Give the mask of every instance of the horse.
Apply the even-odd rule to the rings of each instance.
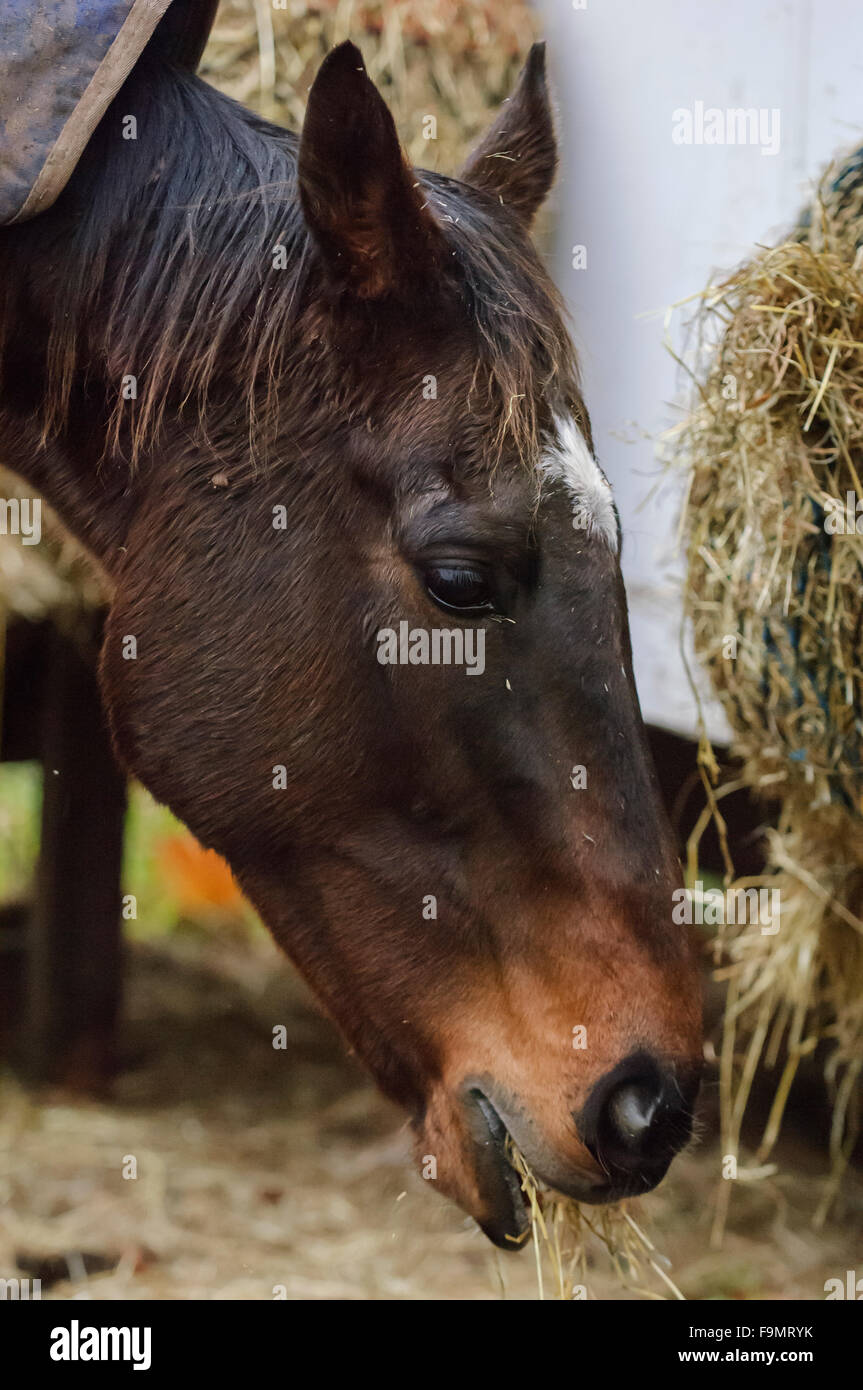
[[[689,1138],[702,1061],[700,972],[693,938],[671,915],[682,874],[648,750],[633,677],[617,512],[595,452],[564,308],[531,240],[531,225],[552,184],[558,156],[543,45],[533,47],[515,89],[456,178],[409,167],[389,110],[350,41],[322,60],[299,136],[267,122],[160,55],[145,51],[101,121],[66,187],[49,211],[0,231],[0,444],[3,460],[45,498],[101,564],[112,591],[98,678],[119,763],[229,864],[241,888],[384,1092],[407,1111],[422,1172],[505,1250],[521,1244],[528,1222],[512,1149],[517,1146],[541,1182],[582,1202],[603,1203],[653,1189]]]

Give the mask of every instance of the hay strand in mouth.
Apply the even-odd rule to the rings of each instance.
[[[589,1298],[588,1270],[594,1246],[604,1250],[622,1288],[640,1297],[653,1300],[685,1299],[662,1265],[667,1263],[633,1216],[630,1202],[592,1208],[589,1215],[582,1204],[545,1188],[537,1180],[524,1156],[509,1137],[507,1154],[520,1180],[529,1216],[537,1273],[538,1298],[546,1299],[546,1266],[551,1276],[550,1284],[557,1299],[567,1301]],[[651,1271],[660,1288],[650,1287]]]

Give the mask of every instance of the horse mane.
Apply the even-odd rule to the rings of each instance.
[[[185,70],[145,59],[136,68],[100,124],[65,191],[49,214],[0,233],[7,275],[0,291],[0,367],[13,356],[15,323],[31,324],[33,311],[20,300],[25,291],[35,296],[47,328],[44,393],[39,409],[43,440],[64,430],[76,381],[101,376],[109,392],[106,453],[127,454],[133,466],[155,442],[169,411],[179,410],[206,434],[207,411],[218,383],[229,386],[228,399],[244,403],[250,440],[279,414],[279,387],[309,363],[309,345],[296,340],[303,318],[322,297],[321,266],[302,215],[297,188],[298,136],[260,118]],[[499,447],[509,440],[521,456],[532,455],[539,442],[543,409],[567,405],[583,417],[574,350],[564,324],[563,304],[528,241],[505,227],[509,214],[452,178],[418,173],[451,252],[451,273],[477,344],[473,387],[484,415],[490,411]],[[34,247],[53,266],[43,293],[33,286]],[[339,395],[339,380],[328,378],[321,354],[320,395]],[[125,375],[136,377],[137,397],[131,410],[120,389]],[[136,139],[123,139],[123,120],[135,115]],[[275,248],[284,247],[284,268],[274,268]]]

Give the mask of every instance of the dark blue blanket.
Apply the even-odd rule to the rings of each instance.
[[[0,224],[30,218],[50,206],[65,186],[93,130],[148,43],[160,42],[173,60],[195,67],[212,23],[217,0],[0,0]]]

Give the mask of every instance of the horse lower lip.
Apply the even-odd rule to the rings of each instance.
[[[489,1137],[485,1140],[478,1136],[480,1148],[480,1171],[493,1189],[494,1217],[480,1224],[487,1237],[501,1249],[514,1250],[521,1248],[528,1228],[525,1203],[520,1181],[507,1152],[508,1130],[494,1107],[482,1092],[474,1089],[469,1097],[482,1120],[482,1128]]]

